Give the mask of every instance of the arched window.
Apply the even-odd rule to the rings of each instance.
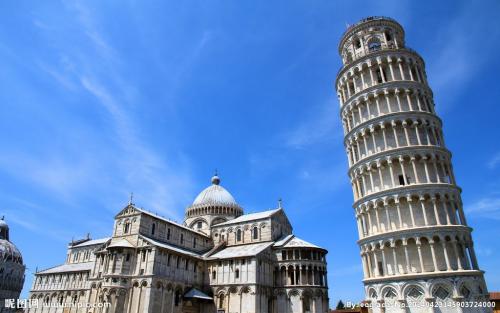
[[[177,290],[175,293],[175,299],[174,303],[175,301],[175,306],[178,306],[179,305],[180,297],[180,292]]]
[[[377,39],[372,39],[369,43],[368,45],[369,51],[376,51],[381,49],[381,44],[379,40]]]
[[[236,269],[235,272],[235,278],[238,279],[239,279],[239,273],[240,275],[239,269]]]
[[[219,297],[219,308],[223,308],[224,306],[224,301],[225,299],[224,294],[220,294]]]
[[[257,240],[259,236],[257,235],[259,235],[258,232],[258,228],[256,225],[253,229],[253,239],[256,240]]]
[[[361,48],[361,43],[360,39],[356,38],[354,41],[354,45],[355,49],[357,49]]]
[[[151,235],[155,235],[155,231],[156,225],[157,224],[153,223],[151,229]]]
[[[385,36],[387,41],[391,41],[392,39],[392,35],[390,31],[386,30],[385,32]]]
[[[198,221],[197,224],[197,228],[200,229],[202,228],[202,221]]]
[[[236,239],[237,241],[241,241],[242,239],[242,234],[241,229],[238,229],[236,233]]]
[[[125,222],[124,227],[124,233],[127,234],[129,232],[130,228],[130,224],[129,222]]]

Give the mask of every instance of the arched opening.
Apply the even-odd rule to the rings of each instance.
[[[380,41],[376,38],[373,38],[368,44],[369,51],[376,51],[381,49],[381,45]]]
[[[236,239],[239,243],[242,239],[242,233],[241,229],[238,229],[236,233]]]
[[[258,227],[256,225],[253,229],[253,239],[256,240],[258,239],[259,235]]]

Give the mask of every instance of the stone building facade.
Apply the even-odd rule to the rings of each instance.
[[[181,312],[214,313],[232,312],[247,313],[328,313],[328,291],[326,261],[326,250],[293,236],[291,224],[281,206],[275,209],[246,215],[229,192],[221,186],[219,176],[213,176],[211,185],[200,193],[191,206],[187,207],[185,224],[179,224],[151,213],[130,203],[116,215],[111,237],[95,240],[88,238],[74,242],[69,245],[65,263],[36,273],[30,297],[39,301],[39,308],[32,308],[27,312],[80,312],[133,313],[154,312],[177,313]]]
[[[442,121],[436,114],[432,91],[428,85],[424,61],[420,55],[405,45],[405,35],[402,26],[392,19],[383,17],[370,17],[348,28],[338,45],[343,65],[338,74],[335,85],[340,103],[340,113],[345,135],[344,140],[349,166],[348,174],[351,180],[354,197],[354,209],[358,227],[366,297],[373,305],[386,305],[385,310],[375,308],[373,312],[488,312],[488,308],[458,308],[458,304],[470,301],[487,301],[488,293],[474,250],[471,232],[465,217],[459,188],[454,177],[450,151],[446,147],[442,130]],[[399,308],[412,303],[418,304],[408,309]],[[447,302],[452,307],[444,307]]]
[[[21,253],[14,244],[10,240],[9,227],[2,216],[0,220],[0,312],[5,313],[14,312],[14,310],[10,308],[10,304],[4,302],[7,300],[17,300],[23,287],[25,276],[25,267]]]

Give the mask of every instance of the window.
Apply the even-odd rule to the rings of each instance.
[[[167,266],[170,266],[171,262],[171,257],[170,253],[167,257]]]
[[[127,222],[124,224],[124,233],[127,234],[129,232],[130,224],[131,223]]]
[[[151,235],[155,235],[155,231],[156,225],[154,222],[152,225],[151,231]]]
[[[379,275],[382,276],[384,275],[383,263],[379,261],[378,263]]]
[[[368,45],[369,50],[371,51],[375,51],[380,50],[381,46],[380,41],[376,40],[372,40]]]
[[[258,239],[258,229],[259,228],[255,227],[253,229],[253,239],[256,240]]]
[[[181,245],[184,244],[184,234],[181,234],[180,237],[180,243]]]
[[[176,268],[179,268],[180,262],[180,257],[177,257],[176,266]]]
[[[169,227],[167,230],[167,240],[170,240],[171,230]]]
[[[286,260],[287,259],[286,256],[286,251],[282,251],[282,260]]]
[[[193,248],[196,248],[197,240],[195,237],[193,240]]]
[[[235,272],[235,278],[238,279],[239,279],[239,272],[240,274],[239,269],[236,269]]]
[[[392,36],[390,32],[389,31],[385,31],[386,40],[389,41],[393,40],[392,39]]]
[[[241,262],[242,265],[245,265],[246,261],[245,263],[245,259],[242,259]]]
[[[130,253],[127,253],[126,258],[127,263],[129,260],[130,262]]]
[[[221,308],[221,310],[224,306],[224,301],[225,299],[224,294],[220,294],[219,299],[219,308]]]
[[[197,228],[200,229],[202,228],[202,223],[203,222],[199,221],[197,223]]]
[[[380,70],[382,69],[377,69],[376,72],[377,78],[377,82],[380,83],[384,83],[382,82],[387,81],[387,77],[385,72],[384,69]]]
[[[361,48],[361,43],[360,39],[355,39],[354,44],[355,48],[357,49]]]
[[[216,278],[216,272],[214,269],[212,272],[212,279],[215,280]]]
[[[400,175],[398,176],[399,180],[399,184],[401,185],[405,185],[405,183],[404,176],[402,175]]]
[[[189,260],[186,259],[185,262],[185,270],[187,271],[189,267]]]
[[[142,261],[144,262],[146,259],[146,251],[142,251]]]
[[[242,240],[242,234],[241,229],[238,229],[236,235],[236,239],[238,242]]]
[[[178,306],[179,305],[180,297],[180,292],[178,291],[176,291],[175,295],[175,299],[174,303],[175,301],[175,306]]]
[[[198,264],[196,261],[193,265],[193,270],[195,274],[197,271]]]

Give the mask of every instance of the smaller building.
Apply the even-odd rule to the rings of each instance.
[[[10,242],[9,235],[9,227],[2,216],[0,220],[0,312],[15,312],[11,310],[5,305],[5,301],[9,299],[18,299],[24,283],[25,275],[25,266],[20,252],[14,244]]]
[[[500,292],[491,292],[489,293],[490,301],[493,306],[493,313],[499,313],[500,311]]]

